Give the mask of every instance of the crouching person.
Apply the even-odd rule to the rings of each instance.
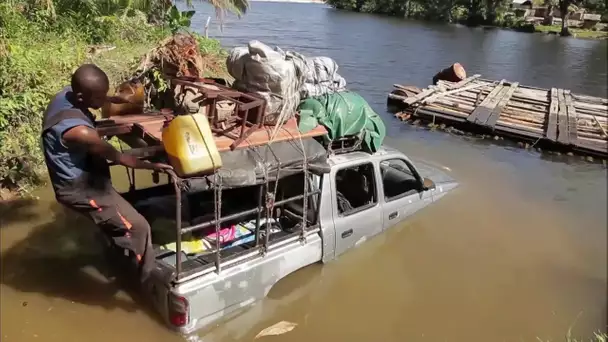
[[[107,96],[109,89],[109,80],[106,74],[95,65],[85,64],[78,68],[71,77],[71,85],[66,87],[53,98],[45,111],[41,136],[45,160],[56,197],[58,202],[89,217],[114,244],[127,252],[141,282],[145,282],[154,265],[154,257],[152,248],[150,226],[146,220],[112,187],[107,160],[131,168],[141,169],[160,170],[171,169],[169,165],[138,160],[137,158],[120,152],[99,136],[95,128],[95,119],[89,108],[99,109],[108,101],[121,103],[119,99],[112,99]]]

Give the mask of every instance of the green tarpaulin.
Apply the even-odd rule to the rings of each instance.
[[[378,150],[382,143],[385,137],[386,129],[382,120],[362,97],[355,92],[345,91],[308,98],[300,102],[299,108],[300,115],[299,129],[303,134],[315,128],[318,124],[322,124],[328,131],[329,139],[333,140],[348,136],[359,136],[363,141],[363,148],[372,153]]]

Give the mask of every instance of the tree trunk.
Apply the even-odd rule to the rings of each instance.
[[[571,34],[569,30],[568,24],[569,14],[570,16],[569,9],[571,2],[571,0],[560,0],[559,3],[561,19],[562,19],[562,28],[560,34],[562,36],[570,36]]]
[[[467,25],[472,26],[477,26],[482,23],[483,19],[482,10],[482,5],[481,0],[470,0],[468,7],[468,10]]]
[[[547,11],[546,11],[543,23],[545,25],[552,25],[553,23],[553,19],[552,21],[553,15],[553,8],[554,6],[550,4],[550,5],[547,6]]]
[[[495,23],[497,15],[496,14],[496,9],[497,5],[495,0],[486,0],[486,24],[487,24],[491,25]]]
[[[357,0],[355,4],[355,11],[357,12],[361,12],[362,9],[365,2],[361,0]]]
[[[447,18],[448,22],[452,23],[453,21],[452,15],[453,1],[451,0],[448,1],[448,7],[447,5],[444,9],[446,18]]]
[[[569,13],[565,13],[567,14],[562,14],[562,26],[560,34],[562,36],[571,36],[571,32],[569,30],[568,23]]]

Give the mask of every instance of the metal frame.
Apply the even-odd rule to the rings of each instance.
[[[265,121],[266,101],[262,98],[254,95],[241,92],[235,90],[204,79],[186,78],[172,78],[172,83],[191,87],[197,89],[201,95],[192,101],[203,102],[207,107],[207,112],[211,122],[211,129],[213,133],[224,135],[234,140],[230,147],[231,151],[237,147],[257,129],[262,127]],[[231,102],[235,104],[235,113],[237,118],[232,125],[227,128],[219,128],[219,117],[216,111],[216,103],[223,100]],[[219,90],[210,89],[205,87],[200,83],[214,85]],[[240,125],[240,133],[237,135],[231,132]],[[250,111],[254,111],[252,116]]]
[[[272,179],[267,175],[264,182],[259,184],[257,204],[255,208],[242,211],[222,218],[220,210],[216,219],[211,220],[188,227],[182,227],[182,179],[170,170],[165,171],[168,177],[168,187],[172,184],[176,199],[176,266],[175,282],[183,281],[184,276],[189,278],[193,275],[185,275],[182,268],[182,252],[181,244],[183,235],[215,225],[216,229],[216,237],[220,235],[220,223],[257,213],[256,221],[254,247],[246,251],[249,253],[259,251],[263,254],[267,251],[270,244],[270,233],[266,234],[264,240],[260,239],[260,226],[262,215],[264,211],[267,224],[266,232],[269,232],[269,220],[275,207],[301,200],[303,200],[302,216],[289,212],[296,218],[302,219],[303,223],[297,238],[304,242],[306,236],[309,232],[319,228],[319,204],[322,189],[310,190],[311,182],[306,157],[303,162],[302,172],[304,176],[304,193],[290,198],[275,201],[275,195],[269,191],[269,184],[273,182],[275,191],[281,179],[281,169],[285,167],[282,163],[278,161],[278,169]],[[163,151],[162,145],[157,145],[131,149],[123,152],[145,159],[151,159]],[[308,227],[308,199],[312,196],[318,196],[313,202],[316,214],[315,221],[312,226]],[[126,194],[135,196],[136,192],[149,189],[136,190],[135,186],[136,180],[134,169],[127,170],[130,186]],[[215,251],[215,271],[220,273],[222,264],[219,244]],[[219,188],[217,182],[213,186],[213,191],[219,191],[221,197],[222,190],[220,181]],[[153,177],[155,184],[159,181],[158,173],[154,172]],[[231,258],[226,263],[231,264],[235,263]],[[209,271],[197,272],[203,274]],[[214,175],[218,178],[217,171]]]
[[[233,220],[253,214],[257,213],[254,246],[254,247],[246,251],[250,253],[260,249],[264,254],[270,244],[269,222],[272,208],[303,199],[303,212],[301,218],[303,221],[299,234],[301,241],[305,236],[307,231],[319,228],[318,215],[318,209],[316,213],[316,222],[311,226],[307,228],[307,199],[312,196],[318,195],[316,203],[319,203],[321,193],[322,189],[317,189],[313,191],[309,191],[309,185],[308,172],[304,172],[304,182],[305,180],[304,194],[295,196],[277,201],[274,200],[268,191],[268,182],[259,185],[258,198],[258,202],[255,208],[243,211],[223,217],[218,212],[218,218],[187,227],[182,227],[182,197],[180,184],[182,180],[172,171],[167,171],[173,185],[176,196],[176,267],[175,281],[178,282],[184,278],[182,270],[182,255],[181,250],[182,235],[204,229],[212,226],[216,227],[216,235],[219,243],[220,230],[218,225],[223,222]],[[218,274],[221,270],[222,262],[220,253],[222,248],[218,242],[215,249],[215,269]],[[262,244],[260,244],[260,226],[261,216],[263,212],[267,212],[265,216],[267,224],[265,238]],[[275,178],[275,187],[278,186],[279,178]],[[266,196],[263,195],[266,189]]]

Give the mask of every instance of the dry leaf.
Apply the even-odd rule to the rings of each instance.
[[[294,323],[285,321],[281,321],[271,326],[266,328],[256,335],[255,339],[259,338],[260,337],[274,335],[280,335],[288,332],[294,329],[297,325],[297,323]]]

